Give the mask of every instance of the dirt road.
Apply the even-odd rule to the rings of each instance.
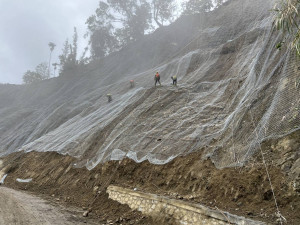
[[[58,207],[54,207],[44,200],[38,197],[33,196],[29,194],[4,187],[0,187],[0,225],[62,225],[76,224],[80,225],[87,224],[97,224],[92,222],[91,222],[81,216],[78,211],[73,211]]]

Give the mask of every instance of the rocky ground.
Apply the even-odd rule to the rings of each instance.
[[[136,188],[145,192],[154,193],[188,201],[199,203],[210,207],[219,209],[250,218],[275,224],[279,223],[270,183],[259,151],[245,167],[216,169],[210,159],[201,160],[201,151],[180,157],[165,165],[154,165],[145,161],[139,164],[127,158],[121,161],[112,161],[101,164],[89,171],[85,168],[76,168],[76,159],[69,156],[63,156],[53,152],[43,153],[32,152],[25,154],[21,152],[12,154],[2,159],[2,174],[9,174],[5,180],[5,185],[17,189],[26,190],[47,197],[60,204],[68,206],[76,206],[86,211],[90,211],[89,217],[96,220],[101,224],[157,224],[157,219],[146,217],[124,205],[118,203],[109,199],[105,191],[108,185],[112,184],[128,188]],[[289,224],[300,224],[300,211],[299,180],[299,149],[300,143],[299,139],[300,131],[283,138],[267,141],[262,144],[262,149],[276,198],[279,210]],[[29,183],[17,183],[15,178],[34,179]],[[165,220],[162,224],[169,224]]]

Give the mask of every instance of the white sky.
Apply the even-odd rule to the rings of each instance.
[[[0,0],[0,83],[13,83],[18,84],[22,83],[22,76],[28,70],[34,70],[37,65],[42,62],[48,62],[49,56],[49,50],[48,43],[53,42],[57,45],[53,53],[52,62],[58,62],[58,55],[61,54],[61,50],[66,39],[72,40],[74,26],[76,26],[79,38],[78,43],[79,57],[83,49],[87,44],[87,40],[83,40],[83,36],[86,31],[86,27],[85,23],[87,18],[94,13],[98,6],[99,0]],[[186,0],[176,0],[178,4]]]

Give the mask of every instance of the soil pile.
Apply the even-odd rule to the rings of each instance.
[[[219,209],[250,218],[275,224],[278,222],[272,191],[264,165],[259,155],[252,159],[247,166],[217,170],[210,160],[201,160],[202,151],[177,158],[165,165],[154,165],[145,161],[139,164],[130,159],[125,159],[121,161],[110,161],[99,165],[90,171],[84,168],[76,168],[77,160],[69,156],[63,156],[53,152],[45,153],[32,152],[27,154],[21,153],[15,153],[3,159],[3,168],[1,172],[8,173],[5,184],[12,187],[43,194],[58,199],[61,203],[75,205],[87,209],[91,208],[91,216],[103,223],[111,220],[115,224],[157,224],[154,219],[144,217],[139,213],[130,210],[128,206],[121,205],[109,199],[105,191],[108,185],[112,184],[120,186],[168,196],[174,198],[200,203],[215,209]],[[287,219],[287,224],[300,224],[300,218],[298,213],[300,209],[300,193],[294,184],[297,180],[294,173],[286,173],[278,166],[295,160],[288,156],[283,164],[283,157],[273,149],[282,149],[282,143],[295,143],[285,147],[290,149],[290,154],[298,154],[300,131],[281,139],[265,142],[262,147],[266,160],[268,170],[277,200],[278,207],[283,216]],[[17,183],[15,178],[34,179],[31,183]]]

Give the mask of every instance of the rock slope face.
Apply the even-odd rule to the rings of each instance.
[[[275,3],[271,0],[255,0],[249,1],[231,0],[222,7],[206,15],[197,15],[180,19],[168,27],[158,30],[144,39],[106,58],[58,78],[51,79],[37,84],[25,86],[1,85],[0,92],[0,151],[2,155],[21,150],[30,151],[56,151],[62,154],[68,154],[79,158],[78,166],[86,166],[91,169],[101,162],[129,157],[138,162],[147,160],[155,164],[163,164],[180,155],[205,149],[204,155],[211,158],[218,168],[241,165],[258,149],[260,141],[272,137],[281,136],[300,128],[299,107],[300,98],[297,82],[299,78],[294,57],[288,50],[277,51],[274,46],[281,38],[272,28],[272,16],[269,11]],[[155,88],[153,79],[156,71],[160,71],[162,86]],[[178,87],[172,87],[170,78],[173,74],[178,76]],[[106,93],[112,94],[113,101],[107,104]],[[130,79],[135,79],[136,87],[130,88]]]

